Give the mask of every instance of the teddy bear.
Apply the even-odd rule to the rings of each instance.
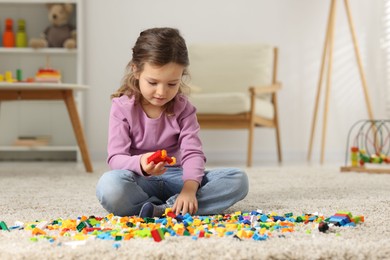
[[[63,48],[71,49],[76,48],[76,31],[74,26],[69,23],[70,17],[73,12],[74,8],[73,4],[66,4],[56,3],[54,4],[47,4],[48,12],[48,17],[51,25],[47,27],[43,33],[41,38],[32,38],[29,42],[29,46],[33,48],[43,48],[48,47]]]

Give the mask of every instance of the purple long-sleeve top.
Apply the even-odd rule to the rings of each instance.
[[[107,161],[111,169],[124,169],[132,171],[139,175],[143,175],[142,172],[140,162],[141,155],[145,153],[163,149],[167,151],[168,155],[176,157],[178,166],[182,166],[183,170],[183,180],[194,180],[200,183],[204,174],[205,165],[206,159],[202,150],[202,144],[198,134],[200,128],[196,116],[196,109],[188,100],[184,95],[179,94],[175,98],[175,102],[173,108],[173,115],[168,115],[163,112],[159,118],[152,119],[148,117],[134,97],[129,97],[126,95],[112,99],[112,103],[109,121],[108,146],[108,157]]]

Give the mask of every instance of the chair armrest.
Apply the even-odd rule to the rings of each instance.
[[[278,82],[271,85],[263,86],[253,86],[249,87],[249,91],[251,94],[252,95],[257,95],[270,93],[274,93],[281,89],[281,84],[282,83]]]

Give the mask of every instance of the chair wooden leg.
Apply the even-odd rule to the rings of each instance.
[[[277,99],[276,95],[273,95],[274,113],[275,113],[274,118],[274,120],[276,135],[277,150],[278,156],[278,162],[281,163],[282,161],[282,154],[281,145],[280,130],[278,116],[278,112]]]
[[[278,162],[281,163],[282,161],[282,152],[281,147],[280,132],[279,125],[277,125],[275,129],[276,131],[276,138],[277,146],[278,158]]]
[[[276,93],[273,93],[272,98],[272,102],[274,106],[274,122],[276,133],[276,140],[277,146],[278,160],[280,164],[282,161],[282,154],[281,147],[280,132],[278,116],[277,96]],[[273,84],[277,83],[277,74],[278,54],[278,49],[274,47],[274,59],[273,72],[273,76],[272,80]]]
[[[69,115],[73,128],[79,148],[81,153],[85,168],[87,172],[93,172],[93,170],[86,143],[83,130],[81,124],[77,111],[76,106],[74,101],[73,92],[74,91],[70,90],[64,93],[64,101],[66,105]]]
[[[253,142],[254,130],[254,126],[252,123],[250,127],[249,128],[248,139],[248,143],[247,160],[247,167],[251,167],[252,166],[253,150]]]

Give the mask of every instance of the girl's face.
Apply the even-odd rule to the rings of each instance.
[[[140,91],[146,104],[144,106],[150,106],[155,109],[158,108],[160,109],[175,97],[178,92],[180,85],[181,80],[184,70],[184,66],[180,65],[176,63],[169,63],[165,65],[161,66],[156,66],[149,63],[145,63],[143,71],[139,74],[135,73],[136,78],[139,80]]]

